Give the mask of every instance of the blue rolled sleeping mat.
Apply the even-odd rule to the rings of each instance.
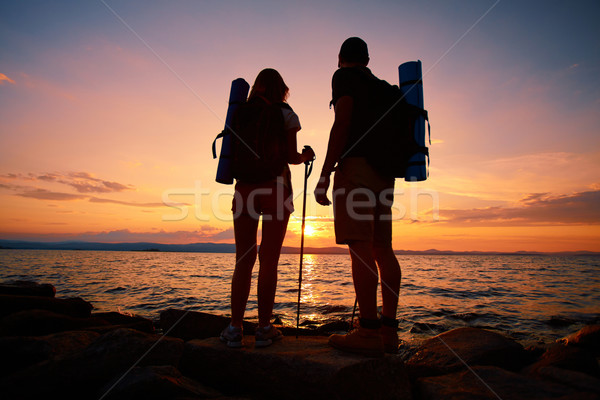
[[[422,75],[422,69],[421,60],[403,63],[398,67],[400,88],[407,102],[424,110]],[[426,162],[427,155],[423,153],[417,153],[410,158],[405,177],[405,181],[423,181],[427,179],[428,175],[428,162]],[[419,116],[415,126],[414,136],[418,146],[425,147],[425,120],[424,116]]]
[[[239,105],[245,103],[247,98],[250,86],[243,78],[238,78],[232,82],[229,100],[229,104],[226,116],[225,125],[224,129],[215,139],[212,146],[213,158],[216,158],[216,140],[222,137],[222,141],[216,177],[217,182],[225,184],[233,184],[232,163],[231,155],[232,149],[232,134],[231,127],[233,116]]]

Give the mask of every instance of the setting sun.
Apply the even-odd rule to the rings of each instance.
[[[304,228],[304,232],[305,236],[314,236],[316,232],[315,228],[312,226],[307,224]]]

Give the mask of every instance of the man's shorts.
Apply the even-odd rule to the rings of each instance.
[[[293,198],[290,188],[277,180],[273,180],[265,183],[256,184],[250,183],[237,182],[235,186],[235,191],[232,206],[233,215],[234,219],[241,215],[246,215],[258,220],[262,214],[264,220],[286,220],[293,211]]]
[[[391,245],[392,237],[392,210],[394,183],[394,178],[384,178],[369,165],[365,158],[359,157],[349,157],[340,162],[334,175],[333,196],[334,220],[336,244],[347,244],[353,240],[368,241],[384,245]]]

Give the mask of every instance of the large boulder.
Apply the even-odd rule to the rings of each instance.
[[[0,376],[5,376],[18,370],[36,363],[54,358],[64,357],[84,349],[100,336],[98,333],[89,331],[70,331],[57,333],[45,336],[33,337],[4,337],[0,338],[0,352],[3,356],[3,361],[0,365]]]
[[[81,318],[90,316],[93,306],[88,302],[80,298],[73,298],[61,299],[48,297],[36,296],[0,295],[0,317],[24,310],[39,309],[46,310],[65,315]]]
[[[183,376],[179,370],[172,366],[168,365],[166,366],[155,366],[137,367],[133,369],[124,377],[115,382],[111,382],[99,391],[97,398],[103,397],[107,400],[152,399],[167,399],[187,397],[196,398],[214,398],[223,396],[220,392],[205,386],[190,378]]]
[[[85,349],[66,356],[42,362],[0,379],[0,392],[8,398],[36,399],[44,397],[51,392],[55,398],[91,398],[93,394],[108,383],[126,375],[136,366],[161,365],[170,365],[177,366],[182,354],[184,344],[182,340],[128,329],[118,329],[100,336]]]
[[[111,325],[106,321],[99,318],[78,318],[45,310],[34,310],[36,309],[17,312],[0,319],[0,336],[41,336],[53,333],[72,330],[81,330],[86,328],[106,326]]]
[[[160,326],[164,333],[170,336],[180,338],[184,340],[201,339],[219,336],[221,332],[230,322],[230,318],[226,317],[202,312],[176,309],[168,309],[160,313]],[[278,326],[284,335],[291,336],[299,335],[302,336],[307,336],[324,335],[321,331],[310,329]],[[244,334],[249,335],[254,335],[257,325],[245,320],[243,323]]]
[[[0,294],[5,295],[31,296],[50,297],[55,297],[56,291],[55,287],[50,284],[41,284],[31,281],[18,280],[16,281],[0,283]]]
[[[131,366],[135,363],[141,366],[146,365],[170,365],[177,366],[183,352],[184,344],[182,340],[154,334],[150,334],[127,328],[120,328],[102,335],[76,357],[82,360],[96,360],[100,365],[101,370],[105,366],[110,366],[114,370],[119,370],[121,366]]]
[[[105,321],[114,327],[135,329],[143,332],[152,333],[154,332],[154,324],[152,320],[143,317],[132,315],[128,315],[117,312],[101,312],[97,313],[92,313],[90,317],[100,319]]]
[[[546,380],[565,385],[573,388],[578,391],[585,392],[595,393],[600,395],[600,379],[591,376],[584,373],[553,366],[546,366],[539,368],[536,372],[536,376]]]
[[[469,369],[440,376],[419,378],[416,383],[418,396],[424,400],[483,400],[487,399],[518,400],[556,399],[565,400],[586,400],[599,399],[594,393],[583,392],[552,382],[539,380],[491,366],[474,366]]]
[[[168,309],[160,313],[160,326],[165,334],[185,340],[197,339],[201,339],[218,336],[221,332],[229,323],[230,319],[226,317],[201,312],[175,309]],[[249,334],[253,334],[256,328],[256,324],[244,322],[244,333]]]
[[[565,338],[560,340],[560,342],[567,345],[571,345],[581,347],[586,349],[593,353],[594,355],[599,356],[600,354],[600,325],[587,325],[577,332]]]
[[[596,359],[587,351],[583,348],[572,346],[567,346],[560,344],[554,344],[548,348],[538,361],[528,367],[525,372],[532,374],[536,374],[541,369],[547,367],[557,367],[563,369],[581,372],[596,377],[600,377],[600,368]]]
[[[13,313],[0,319],[0,336],[36,336],[72,330],[90,330],[101,333],[105,333],[120,328],[127,328],[134,329],[149,333],[154,332],[153,321],[141,317],[124,315],[116,312],[98,313],[93,313],[91,317],[83,318],[79,318],[44,310],[25,310],[19,312]]]
[[[411,393],[409,380],[402,360],[394,355],[381,358],[368,358],[341,352],[328,346],[326,338],[314,337],[286,337],[267,348],[254,348],[254,337],[245,337],[246,345],[245,349],[230,349],[216,338],[200,340],[192,340],[186,343],[180,367],[185,375],[212,386],[228,394],[244,394],[248,393],[261,398],[312,399],[329,399],[333,398],[354,399],[411,399]]]
[[[317,328],[317,332],[322,335],[328,335],[335,332],[346,332],[350,330],[350,325],[348,321],[338,320],[337,321],[333,321],[326,323],[322,325]]]
[[[427,340],[419,347],[414,355],[408,360],[407,365],[413,377],[439,375],[467,368],[473,365],[491,365],[514,370],[519,369],[527,358],[527,354],[520,344],[500,334],[483,329],[466,327],[468,328],[458,328],[441,334]]]

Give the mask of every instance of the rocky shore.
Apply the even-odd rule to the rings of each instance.
[[[144,318],[111,312],[103,313],[94,312],[91,303],[79,298],[56,298],[53,286],[28,282],[0,283],[0,350],[2,357],[0,372],[0,398],[5,399],[38,399],[47,398],[70,399],[261,399],[268,398],[291,399],[528,399],[600,399],[600,325],[589,325],[570,336],[549,345],[525,348],[513,340],[493,331],[475,328],[458,328],[429,339],[413,349],[402,348],[399,354],[376,358],[368,358],[340,352],[327,346],[327,334],[345,329],[344,322],[323,326],[316,330],[301,330],[297,339],[295,329],[282,327],[285,337],[270,347],[255,349],[253,343],[254,325],[248,322],[244,328],[246,345],[244,349],[229,349],[217,340],[218,333],[229,322],[226,317],[174,309],[162,312],[158,324]]]

